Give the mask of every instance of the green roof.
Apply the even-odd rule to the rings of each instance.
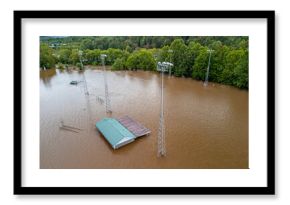
[[[112,118],[105,118],[100,121],[96,123],[96,126],[106,139],[111,145],[114,149],[116,149],[120,147],[133,141],[134,141],[135,137],[132,133],[116,120]]]

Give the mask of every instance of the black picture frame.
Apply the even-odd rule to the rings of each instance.
[[[271,195],[275,194],[275,11],[14,11],[14,195],[45,195],[49,194],[60,195],[106,195],[111,194],[118,195],[122,194],[139,195],[191,195],[195,194],[202,195],[206,194],[217,195],[222,194],[233,195]],[[229,18],[236,19],[267,19],[267,114],[267,187],[26,187],[22,186],[22,169],[23,161],[21,160],[22,152],[21,145],[22,147],[22,108],[21,110],[23,93],[21,92],[22,84],[22,55],[21,51],[22,45],[21,39],[22,35],[22,19],[32,19],[35,18],[39,19],[54,18],[138,18],[197,18],[202,18],[225,19]]]

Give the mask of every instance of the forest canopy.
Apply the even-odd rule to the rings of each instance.
[[[69,65],[79,66],[81,60],[84,65],[101,65],[100,54],[107,54],[106,65],[111,65],[113,70],[134,70],[138,69],[156,71],[156,65],[158,61],[167,61],[173,63],[172,74],[179,77],[190,77],[196,80],[204,80],[209,62],[209,51],[213,50],[211,54],[210,64],[209,81],[231,85],[241,88],[248,88],[248,36],[66,36],[56,36],[52,37],[48,36],[40,36],[40,67],[45,69],[52,68],[58,65],[59,68],[63,68]],[[82,50],[82,56],[78,55]]]

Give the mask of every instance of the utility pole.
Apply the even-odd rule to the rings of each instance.
[[[210,49],[206,51],[209,52],[209,57],[207,70],[206,77],[204,82],[204,86],[207,86],[208,85],[208,81],[209,73],[210,65],[211,55],[214,50]]]
[[[108,90],[107,79],[106,71],[105,62],[105,58],[108,56],[105,54],[101,54],[100,58],[101,56],[101,58],[103,69],[104,80],[105,94],[105,98],[106,112],[108,113],[112,113],[111,107],[110,98]]]

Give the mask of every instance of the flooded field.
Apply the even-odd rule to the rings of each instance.
[[[140,122],[151,130],[151,134],[138,139],[134,142],[114,151],[95,127],[96,122],[107,116],[105,109],[105,104],[99,99],[104,99],[104,84],[103,71],[96,69],[88,69],[84,72],[72,71],[61,71],[52,69],[40,72],[40,168],[46,169],[63,168],[134,168],[193,168],[248,168],[248,91],[242,90],[229,86],[209,83],[207,87],[203,86],[202,82],[190,79],[165,76],[164,107],[166,145],[167,157],[157,157],[157,138],[159,123],[160,97],[160,77],[158,73],[141,71],[107,71],[107,78],[112,110],[111,118],[127,115]],[[67,125],[79,128],[76,132],[60,129],[61,122]],[[86,81],[89,95],[85,95],[84,79]],[[81,81],[76,85],[71,85],[70,81]]]

